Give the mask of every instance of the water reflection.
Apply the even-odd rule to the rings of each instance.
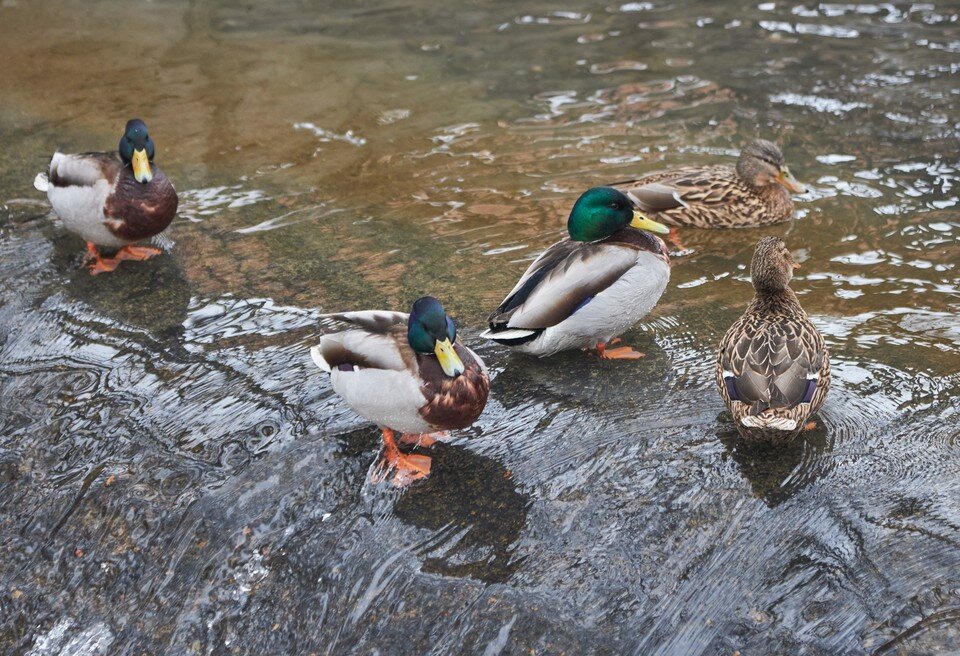
[[[511,472],[495,460],[474,454],[463,448],[437,443],[429,451],[432,461],[431,476],[422,484],[411,486],[394,504],[393,511],[400,520],[409,525],[436,532],[435,537],[419,551],[423,570],[447,576],[468,576],[489,583],[506,583],[524,560],[516,551],[516,543],[525,525],[530,500],[528,496],[519,492]]]
[[[72,235],[59,233],[52,240],[51,262],[57,274],[63,278],[63,290],[69,297],[89,306],[89,312],[109,318],[117,322],[141,329],[162,343],[174,343],[182,333],[182,324],[186,318],[190,295],[185,273],[175,255],[164,253],[146,262],[130,262],[120,265],[125,268],[123,276],[92,276],[83,264],[84,243]]]
[[[799,491],[822,475],[820,464],[828,441],[827,430],[820,420],[815,429],[802,433],[796,440],[779,448],[773,448],[768,445],[747,443],[740,439],[728,414],[724,413],[721,420],[722,428],[718,435],[727,452],[737,464],[741,474],[749,483],[754,494],[772,507],[796,496]]]

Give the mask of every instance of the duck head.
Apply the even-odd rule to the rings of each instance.
[[[155,151],[154,143],[149,136],[145,123],[139,119],[133,119],[127,122],[124,133],[119,142],[119,152],[125,165],[130,165],[133,170],[134,178],[141,183],[147,183],[151,181],[153,176],[151,165]]]
[[[612,187],[596,187],[588,190],[581,195],[572,208],[567,225],[571,239],[583,242],[591,242],[606,238],[629,226],[655,233],[668,234],[670,230],[665,226],[644,216],[635,208],[634,204],[627,195]]]
[[[454,348],[457,334],[455,324],[445,311],[441,303],[435,298],[427,296],[417,299],[413,304],[408,322],[407,338],[412,349],[420,354],[433,354],[438,360],[445,375],[455,377],[466,371],[464,365]]]
[[[766,140],[758,139],[747,146],[742,150],[737,163],[737,174],[745,182],[755,187],[762,187],[777,184],[782,186],[792,193],[806,193],[806,188],[790,173],[781,150],[776,144]]]
[[[799,264],[794,261],[790,252],[783,241],[779,237],[769,236],[761,239],[757,244],[751,264],[751,278],[756,292],[776,292],[786,290],[792,278],[794,270],[800,268]]]

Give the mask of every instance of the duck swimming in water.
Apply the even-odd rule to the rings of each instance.
[[[794,209],[791,193],[803,193],[807,190],[790,172],[781,149],[773,142],[757,139],[742,150],[735,168],[721,165],[683,167],[651,173],[633,181],[614,184],[634,199],[639,209],[650,218],[671,226],[686,226],[702,228],[738,228],[762,226],[782,222],[792,218]]]

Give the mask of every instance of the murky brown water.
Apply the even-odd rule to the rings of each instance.
[[[0,405],[0,651],[17,654],[444,653],[512,654],[953,653],[960,650],[960,213],[958,209],[960,12],[955,4],[649,3],[479,3],[163,2],[62,2],[7,0],[0,5]],[[677,164],[732,161],[738,147],[757,135],[781,141],[792,169],[809,186],[796,223],[763,230],[681,233],[688,253],[674,258],[673,279],[658,309],[625,340],[648,354],[640,363],[601,363],[576,353],[537,362],[477,343],[495,376],[491,401],[479,424],[436,449],[433,478],[402,493],[364,482],[377,450],[377,432],[337,401],[307,355],[321,311],[405,305],[426,291],[443,298],[472,342],[485,317],[532,258],[562,233],[569,204],[585,187]],[[713,348],[752,294],[745,277],[754,242],[765,234],[782,234],[804,266],[793,285],[830,345],[836,381],[816,430],[785,450],[751,452],[738,441],[712,385]],[[109,148],[133,114],[148,120],[162,165],[182,195],[172,255],[93,279],[78,266],[83,244],[53,221],[30,183],[53,149]]]

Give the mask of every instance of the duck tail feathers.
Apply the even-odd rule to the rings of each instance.
[[[491,328],[480,334],[480,337],[491,340],[504,345],[513,346],[522,344],[531,341],[541,334],[542,330],[538,329],[526,329],[510,328],[499,330]]]
[[[38,172],[35,177],[33,183],[34,188],[39,191],[44,193],[48,192],[50,184],[49,181],[48,174],[44,172]]]
[[[777,414],[772,411],[768,410],[759,414],[742,416],[740,423],[747,428],[786,431],[793,431],[797,429],[797,420]]]
[[[331,367],[322,354],[321,348],[318,344],[310,349],[310,354],[313,361],[320,369],[327,372],[331,372]]]

